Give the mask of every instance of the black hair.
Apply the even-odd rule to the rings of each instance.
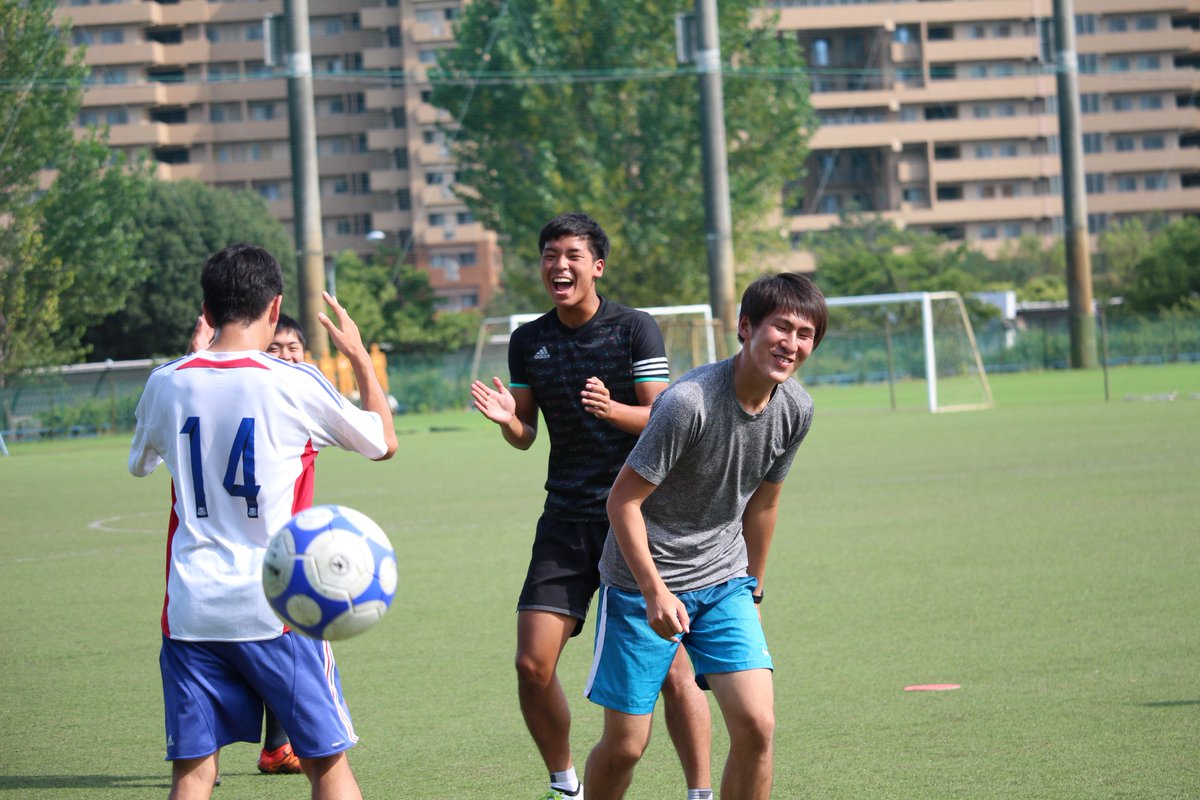
[[[769,315],[780,309],[796,314],[811,323],[815,329],[813,349],[819,345],[824,335],[828,319],[828,311],[824,296],[814,282],[806,276],[795,272],[761,275],[748,286],[743,294],[739,315],[748,317],[751,327],[755,327]],[[739,343],[744,341],[739,331],[738,337]]]
[[[588,239],[589,247],[594,259],[607,261],[610,250],[610,242],[606,233],[594,219],[582,212],[565,212],[557,216],[544,226],[539,234],[538,253],[542,252],[548,242],[568,236],[577,236]]]
[[[302,329],[297,320],[281,312],[275,330],[276,335],[282,331],[293,331],[296,335],[301,345],[306,347],[306,338]]]
[[[261,317],[276,297],[282,294],[283,286],[281,265],[272,254],[258,246],[242,242],[227,247],[211,256],[202,269],[201,280],[204,303],[216,327],[232,322],[248,325]]]

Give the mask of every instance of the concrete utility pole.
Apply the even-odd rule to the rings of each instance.
[[[294,226],[298,265],[298,290],[300,302],[301,324],[306,334],[309,350],[316,359],[329,356],[329,340],[316,315],[325,309],[321,294],[324,284],[324,258],[317,162],[308,4],[307,0],[284,0],[284,13],[287,24],[287,76]]]
[[[1057,89],[1064,209],[1064,224],[1070,341],[1070,367],[1075,368],[1091,368],[1097,365],[1091,267],[1090,261],[1080,119],[1080,103],[1078,87],[1078,62],[1075,43],[1073,0],[1054,0],[1054,32],[1057,51],[1056,56]]]
[[[704,168],[706,231],[710,284],[710,300],[714,318],[720,321],[731,350],[736,349],[736,304],[734,296],[734,267],[731,213],[723,101],[722,75],[716,0],[695,0],[699,47],[694,54],[699,76],[702,125],[702,152]]]

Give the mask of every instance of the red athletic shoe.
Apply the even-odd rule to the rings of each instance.
[[[290,744],[286,742],[274,751],[263,749],[258,760],[257,766],[259,771],[265,774],[298,774],[303,772],[301,765]]]

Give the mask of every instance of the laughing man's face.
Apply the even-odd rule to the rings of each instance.
[[[587,237],[565,236],[546,243],[541,254],[541,275],[545,288],[557,308],[568,308],[585,302],[595,295],[595,281],[603,274],[604,260],[594,258]]]

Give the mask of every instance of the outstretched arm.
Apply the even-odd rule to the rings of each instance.
[[[647,424],[651,406],[658,395],[667,388],[668,384],[664,381],[643,381],[635,384],[635,391],[638,401],[638,405],[626,405],[613,400],[607,386],[597,377],[593,376],[587,380],[582,395],[582,400],[585,410],[622,431],[636,435],[640,434]]]
[[[386,395],[376,375],[369,353],[364,345],[357,325],[334,297],[327,292],[323,292],[323,297],[337,319],[336,325],[325,313],[318,313],[318,320],[329,334],[335,346],[349,361],[354,372],[359,391],[362,408],[377,414],[380,418],[387,447],[386,453],[377,460],[386,460],[393,456],[398,446],[393,417]]]
[[[527,450],[534,442],[537,432],[537,407],[531,389],[519,387],[512,391],[497,377],[492,377],[495,389],[476,379],[471,386],[471,394],[474,405],[485,417],[498,425],[505,440],[512,446],[521,450]]]

